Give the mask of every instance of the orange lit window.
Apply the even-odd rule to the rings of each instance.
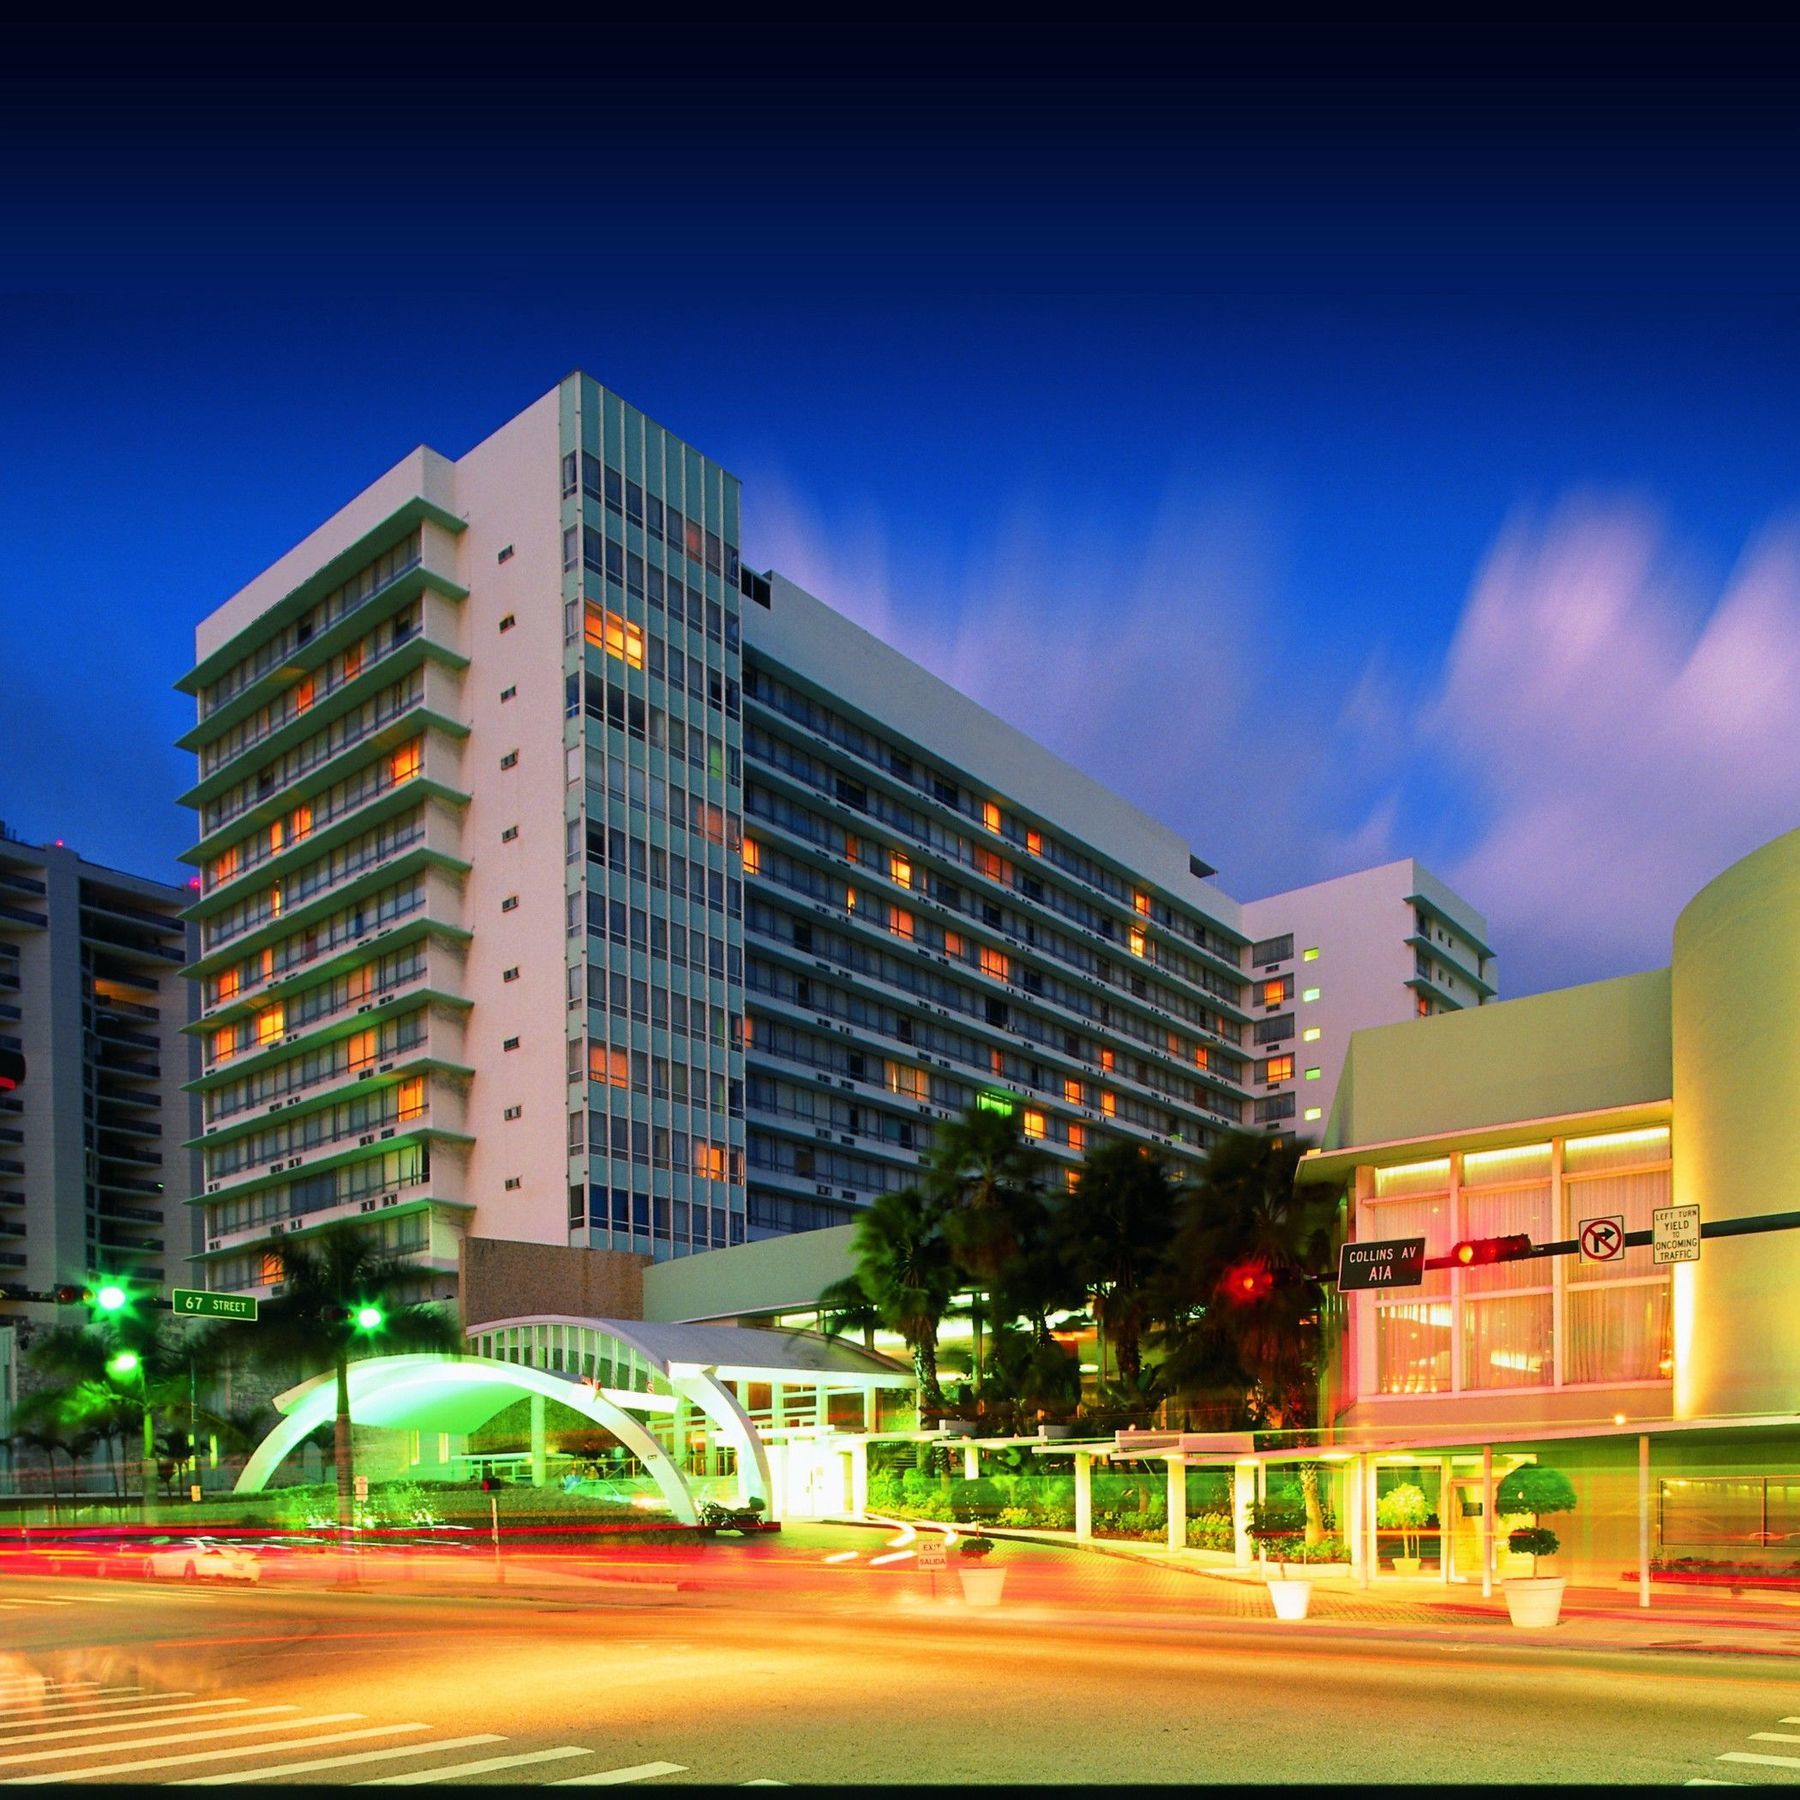
[[[356,678],[361,673],[363,665],[363,645],[358,643],[351,646],[344,652],[342,679],[347,682]]]
[[[1210,1054],[1208,1048],[1204,1046],[1196,1046],[1194,1053],[1194,1059],[1196,1066],[1206,1070],[1210,1065]]]
[[[906,888],[911,888],[913,874],[912,865],[908,857],[899,851],[891,851],[889,857],[889,876],[896,884]]]
[[[222,854],[215,862],[213,868],[213,878],[215,883],[221,883],[229,879],[237,873],[239,866],[239,847],[233,846]]]
[[[702,1178],[721,1180],[725,1179],[725,1147],[697,1142],[694,1146],[694,1173]]]
[[[365,999],[374,992],[376,970],[373,964],[354,969],[346,978],[346,999],[353,1002]]]
[[[954,932],[946,931],[944,938],[944,950],[946,955],[961,958],[965,953],[965,943],[961,936]]]
[[[1116,1098],[1110,1091],[1102,1091],[1101,1098],[1101,1109],[1104,1116],[1108,1118],[1116,1117]]]
[[[889,914],[889,929],[894,935],[905,940],[912,941],[915,935],[915,923],[913,915],[904,909],[891,906]]]
[[[281,886],[278,882],[271,889],[269,893],[269,908],[270,916],[279,917],[282,911],[283,903]]]
[[[1109,1048],[1101,1048],[1100,1059],[1103,1070],[1110,1072],[1114,1070],[1115,1064],[1114,1052]]]
[[[1046,1129],[1045,1115],[1040,1111],[1025,1109],[1022,1116],[1022,1128],[1024,1136],[1029,1139],[1040,1140],[1044,1138]]]
[[[277,1040],[283,1034],[285,1019],[285,1007],[278,1004],[257,1014],[255,1024],[258,1045],[267,1045]]]
[[[272,976],[274,967],[273,956],[273,946],[263,948],[261,955],[261,978],[267,980]]]
[[[347,1041],[347,1066],[353,1070],[371,1066],[375,1060],[376,1036],[374,1031],[365,1029],[356,1033]]]
[[[982,806],[983,825],[989,830],[996,833],[1000,833],[1002,824],[1000,806],[992,801],[983,801]]]
[[[285,841],[285,832],[283,822],[277,819],[269,827],[268,837],[269,853],[274,854],[282,848]]]
[[[1026,834],[1026,847],[1029,854],[1037,856],[1042,854],[1042,845],[1041,834],[1035,830],[1028,830]]]
[[[1140,958],[1145,955],[1146,943],[1145,933],[1139,928],[1131,927],[1128,934],[1129,947],[1132,954]]]
[[[1151,911],[1151,900],[1147,892],[1141,891],[1134,891],[1133,897],[1135,910],[1142,916],[1149,916]]]
[[[269,1252],[261,1257],[258,1280],[259,1285],[269,1286],[281,1283],[283,1279],[283,1264],[279,1253]]]
[[[847,912],[854,912],[857,905],[857,893],[854,887],[847,887],[845,893],[845,904]]]
[[[215,1033],[213,1040],[213,1055],[215,1061],[227,1060],[236,1052],[235,1031],[232,1026],[220,1027]]]
[[[844,838],[844,854],[846,859],[854,862],[859,859],[861,846],[858,838],[850,832],[846,832]]]
[[[1003,872],[1004,866],[1000,858],[995,852],[984,849],[977,849],[975,853],[975,864],[979,871],[990,879],[1000,882],[1004,877]]]
[[[396,1115],[399,1120],[405,1121],[415,1119],[423,1115],[425,1108],[425,1083],[423,1077],[415,1076],[402,1081],[397,1090],[397,1104]]]
[[[289,830],[290,839],[300,839],[309,835],[313,828],[313,809],[309,803],[303,803],[295,809],[290,819]]]
[[[314,702],[315,687],[313,677],[307,676],[298,683],[294,690],[294,709],[297,714],[308,710]]]
[[[1294,1059],[1292,1054],[1272,1057],[1267,1060],[1264,1073],[1264,1080],[1271,1083],[1292,1079],[1294,1072]]]
[[[979,962],[982,973],[1004,981],[1008,976],[1008,960],[1005,954],[996,949],[983,946],[979,954]]]
[[[240,989],[241,979],[240,971],[234,967],[224,971],[217,977],[215,995],[216,1002],[225,1002],[236,996]]]
[[[589,1080],[599,1083],[607,1083],[622,1088],[629,1086],[629,1055],[624,1049],[610,1049],[605,1045],[589,1043]]]
[[[1264,1006],[1275,1006],[1281,1004],[1287,996],[1286,979],[1276,979],[1263,983],[1262,997]]]
[[[415,740],[394,751],[389,760],[389,773],[391,782],[398,784],[419,775],[422,768],[422,740]]]
[[[746,837],[742,844],[742,858],[745,871],[752,875],[760,873],[760,847],[756,841]]]
[[[1073,1078],[1066,1078],[1063,1085],[1065,1101],[1071,1104],[1079,1105],[1084,1103],[1083,1086],[1081,1082]]]
[[[916,1101],[924,1101],[927,1096],[927,1078],[924,1070],[892,1061],[887,1061],[885,1067],[887,1088],[891,1092]]]
[[[1069,1127],[1069,1140],[1070,1148],[1078,1153],[1085,1150],[1087,1138],[1087,1131],[1083,1125],[1072,1123]]]
[[[1177,1033],[1170,1031],[1166,1033],[1166,1048],[1170,1056],[1179,1058],[1182,1051],[1181,1041]]]
[[[1003,1076],[1005,1072],[1005,1062],[1004,1053],[996,1047],[990,1053],[990,1065],[992,1073],[997,1076]]]
[[[604,649],[608,655],[626,661],[632,668],[642,668],[644,664],[644,642],[641,628],[625,619],[622,615],[589,603],[585,615],[585,635],[588,642]]]

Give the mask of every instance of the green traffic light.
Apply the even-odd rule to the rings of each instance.
[[[108,1372],[116,1377],[124,1377],[137,1373],[141,1366],[139,1357],[136,1352],[127,1349],[118,1352],[108,1360],[106,1365]]]
[[[363,1305],[354,1311],[354,1320],[357,1327],[365,1331],[372,1331],[380,1328],[384,1322],[384,1313],[379,1307],[372,1305]]]
[[[93,1297],[94,1303],[101,1311],[109,1313],[119,1311],[126,1306],[128,1299],[127,1291],[117,1283],[107,1283],[96,1290]]]

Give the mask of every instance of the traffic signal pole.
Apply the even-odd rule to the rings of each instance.
[[[1702,1240],[1745,1236],[1800,1228],[1800,1210],[1704,1222],[1698,1227]],[[1530,1260],[1580,1253],[1579,1239],[1572,1238],[1539,1244],[1528,1244],[1525,1248],[1493,1258],[1495,1262]],[[1468,1267],[1472,1264],[1453,1253],[1426,1258],[1423,1265],[1426,1270]],[[1625,1233],[1622,1240],[1626,1247],[1646,1247],[1654,1244],[1653,1230],[1639,1230]]]

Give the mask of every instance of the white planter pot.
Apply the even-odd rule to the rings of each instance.
[[[1415,1576],[1419,1573],[1422,1559],[1416,1556],[1410,1557],[1401,1556],[1392,1558],[1392,1566],[1396,1575]]]
[[[1553,1627],[1558,1623],[1566,1579],[1561,1577],[1528,1577],[1503,1580],[1502,1587],[1512,1625],[1533,1630]]]
[[[957,1570],[966,1604],[973,1606],[997,1606],[1001,1601],[1007,1570],[1003,1567],[970,1566],[966,1563]]]
[[[1295,1621],[1302,1620],[1307,1616],[1312,1589],[1312,1581],[1305,1579],[1285,1579],[1271,1576],[1267,1584],[1277,1618],[1281,1620]]]

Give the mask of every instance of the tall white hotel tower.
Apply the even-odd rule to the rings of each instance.
[[[420,1265],[422,1290],[451,1293],[463,1235],[667,1256],[842,1221],[912,1170],[935,1124],[973,1102],[1010,1109],[1066,1170],[1099,1132],[1137,1138],[1183,1166],[1229,1126],[1319,1136],[1348,1031],[1494,995],[1482,917],[1413,863],[1240,906],[1178,837],[785,580],[741,569],[738,480],[584,375],[574,374],[457,461],[419,448],[204,621],[196,638],[196,783],[200,1012],[205,1286],[256,1290],[280,1281],[280,1245],[343,1220],[364,1220]]]

